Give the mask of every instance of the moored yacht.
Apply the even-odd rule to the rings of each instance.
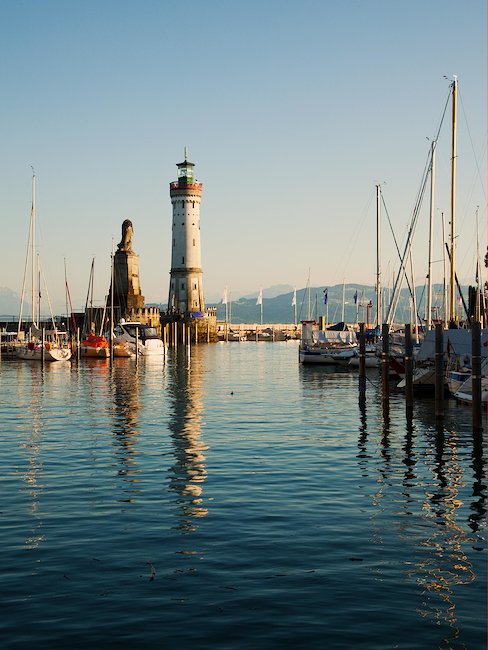
[[[165,354],[165,347],[163,342],[159,337],[156,328],[151,326],[142,324],[138,322],[127,322],[122,319],[118,324],[114,330],[114,337],[120,343],[125,342],[128,349],[135,354],[136,350],[136,340],[138,343],[138,353],[144,356],[159,356]]]

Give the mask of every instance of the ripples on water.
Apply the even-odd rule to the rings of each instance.
[[[170,351],[167,361],[116,359],[113,369],[104,360],[46,366],[3,360],[0,369],[2,488],[1,648],[173,648],[250,648],[413,649],[484,648],[486,604],[486,489],[485,438],[476,442],[470,431],[470,408],[449,402],[443,428],[435,423],[431,399],[416,401],[411,419],[406,417],[403,397],[393,394],[386,410],[377,387],[378,375],[370,373],[365,403],[358,403],[357,374],[328,368],[299,367],[295,343],[230,343],[193,348],[190,354]]]

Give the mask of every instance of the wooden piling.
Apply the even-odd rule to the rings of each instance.
[[[382,393],[383,399],[388,399],[389,393],[389,356],[389,325],[386,323],[382,323],[382,342],[381,365],[382,387]]]
[[[471,326],[472,340],[471,360],[472,374],[472,427],[474,432],[482,431],[482,416],[481,371],[481,325],[479,321],[474,321]]]
[[[444,415],[444,393],[445,375],[444,360],[443,337],[443,325],[440,323],[436,323],[435,328],[435,418],[442,419]]]
[[[411,325],[410,323],[405,325],[405,353],[404,357],[405,373],[405,395],[407,407],[411,408],[413,404],[413,345]]]
[[[359,388],[360,394],[364,395],[366,387],[365,353],[366,346],[365,335],[365,323],[361,322],[359,325]]]

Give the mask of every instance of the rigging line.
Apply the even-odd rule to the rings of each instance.
[[[349,253],[345,260],[342,270],[342,277],[346,276],[345,275],[345,271],[348,266],[355,247],[360,235],[366,218],[368,214],[371,203],[375,194],[375,190],[373,189],[370,194],[365,206],[362,211],[360,221],[358,226],[355,230],[354,235],[351,240],[351,244],[349,248]]]
[[[309,270],[308,277],[306,286],[304,291],[302,295],[302,300],[301,302],[297,320],[300,321],[301,319],[301,315],[303,306],[305,299],[306,294],[307,296],[307,290],[311,289],[310,288],[310,268]]]
[[[404,249],[403,255],[398,273],[394,285],[392,299],[390,303],[386,319],[387,323],[393,322],[394,317],[399,298],[399,291],[397,296],[398,284],[404,272],[406,274],[406,261],[409,250],[411,249],[413,236],[415,231],[423,198],[427,184],[428,176],[428,172],[430,168],[430,146],[429,148],[429,152],[424,170],[420,189],[416,201],[412,218],[410,224]],[[396,301],[395,307],[393,308],[395,301]],[[390,321],[391,314],[392,316]]]
[[[26,279],[27,275],[28,265],[30,257],[30,246],[32,235],[32,210],[31,212],[31,217],[29,223],[29,230],[25,261],[23,279],[22,285],[20,306],[17,337],[20,338],[20,334],[22,321],[23,309],[23,304],[25,296]]]
[[[448,94],[444,108],[442,114],[437,133],[435,137],[436,140],[438,140],[440,133],[444,120],[449,103],[451,96],[454,83],[455,82],[451,82],[450,86],[449,84],[449,89]]]
[[[390,228],[393,238],[395,245],[400,260],[401,262],[401,253],[397,241],[392,225],[386,205],[383,193],[381,193],[382,204],[385,210]],[[410,294],[413,298],[410,282],[407,274],[405,271],[405,276]]]
[[[387,207],[385,202],[383,193],[381,193],[381,197],[383,206],[385,210],[392,234],[397,251],[400,260],[401,262],[401,255],[389,215]],[[407,285],[411,297],[413,300],[413,292],[415,290],[415,286],[413,287],[413,291],[411,285],[405,265],[404,272]],[[421,305],[418,305],[417,312],[417,316],[419,320],[421,320],[419,310]]]
[[[458,89],[458,94],[466,124],[467,131],[473,153],[480,182],[484,197],[486,203],[486,191],[480,169],[473,142],[465,109],[464,108],[464,103]]]
[[[53,328],[56,338],[58,337],[58,334],[54,316],[50,299],[47,285],[43,269],[40,264],[40,262],[38,262],[39,266],[40,274],[44,283],[44,287],[51,316],[51,320],[52,322]]]

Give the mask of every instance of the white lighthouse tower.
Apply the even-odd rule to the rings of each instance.
[[[181,314],[196,313],[203,313],[205,309],[203,286],[203,274],[201,266],[200,221],[200,207],[202,192],[202,183],[196,182],[194,178],[194,164],[188,161],[187,150],[185,147],[185,161],[177,164],[178,172],[178,180],[170,183],[170,195],[173,209],[172,230],[172,256],[168,305],[168,310]]]

